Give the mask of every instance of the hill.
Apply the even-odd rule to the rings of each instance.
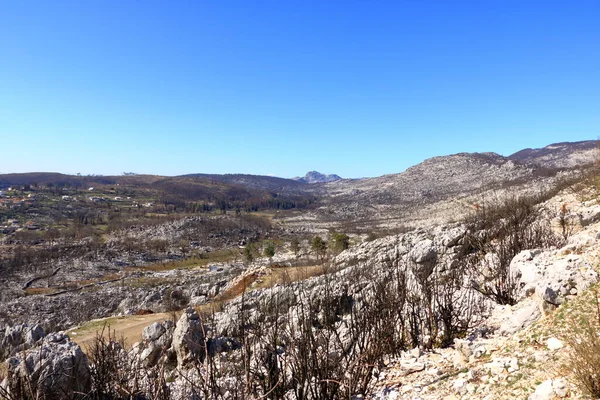
[[[552,144],[542,148],[534,149],[528,148],[515,153],[509,156],[509,159],[517,162],[534,164],[548,168],[569,168],[591,164],[598,161],[598,149],[599,143],[596,139],[591,141],[569,142],[564,142]]]

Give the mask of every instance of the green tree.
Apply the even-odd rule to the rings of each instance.
[[[312,250],[316,253],[317,257],[317,258],[322,260],[326,253],[327,249],[327,243],[319,236],[314,236],[311,242],[311,246]]]
[[[333,232],[330,236],[330,248],[337,254],[349,248],[349,236],[344,233]]]
[[[300,250],[300,243],[298,239],[297,238],[293,238],[290,243],[290,248],[293,253],[297,256]]]
[[[256,244],[252,242],[250,243],[249,243],[244,247],[243,252],[244,261],[249,264],[250,263],[255,259],[257,253]]]
[[[267,241],[264,247],[264,248],[263,252],[265,256],[269,258],[269,264],[272,264],[272,259],[275,254],[275,246],[273,242],[271,241]]]

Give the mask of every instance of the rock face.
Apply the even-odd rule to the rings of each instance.
[[[40,325],[36,325],[18,324],[20,325],[9,326],[2,332],[0,332],[0,359],[3,356],[9,356],[14,354],[19,351],[25,350],[30,348],[40,341],[44,336],[44,330]]]
[[[30,395],[42,397],[60,394],[58,398],[70,398],[76,393],[87,393],[90,389],[91,381],[88,363],[88,359],[79,346],[62,333],[53,333],[43,339],[41,346],[34,348],[8,359],[6,363],[7,369],[7,377],[2,383],[2,387],[15,398],[26,398]],[[30,393],[29,387],[33,388],[34,393]],[[27,383],[31,381],[31,386]]]
[[[542,314],[538,302],[533,298],[528,298],[513,306],[497,306],[494,311],[493,316],[500,320],[499,329],[499,333],[505,335],[509,335],[519,331],[531,325],[541,318]]]
[[[188,308],[182,315],[176,325],[173,335],[172,345],[177,357],[177,362],[179,366],[183,366],[189,364],[192,360],[197,359],[203,361],[205,354],[205,330],[199,315],[193,308]]]
[[[561,304],[570,296],[574,296],[586,289],[598,280],[598,275],[593,269],[581,256],[572,254],[563,255],[558,251],[525,250],[517,255],[511,262],[510,271],[519,281],[521,299],[534,293],[546,302],[556,306]]]

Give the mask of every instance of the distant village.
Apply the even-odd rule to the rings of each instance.
[[[65,208],[71,208],[72,204],[84,202],[99,203],[106,203],[107,205],[114,202],[126,203],[122,205],[139,208],[150,208],[155,204],[151,202],[144,202],[140,203],[127,196],[113,196],[106,191],[92,187],[86,189],[73,194],[73,189],[68,187],[60,188],[58,194],[56,191],[51,192],[46,188],[34,188],[29,185],[15,186],[0,185],[0,234],[9,235],[19,231],[36,231],[41,229],[42,224],[35,221],[35,214],[25,217],[19,212],[37,205],[40,200],[47,200],[51,202],[66,203]],[[60,195],[60,191],[70,194]],[[17,215],[22,218],[17,220]]]

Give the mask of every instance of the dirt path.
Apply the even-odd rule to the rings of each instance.
[[[92,344],[97,334],[100,334],[104,330],[104,336],[108,338],[108,331],[109,327],[112,335],[113,330],[117,339],[124,338],[127,347],[131,346],[132,344],[141,340],[141,334],[143,329],[154,322],[171,319],[172,315],[165,313],[158,313],[154,314],[116,317],[113,317],[89,321],[83,325],[66,332],[72,340],[81,346],[84,351]]]

